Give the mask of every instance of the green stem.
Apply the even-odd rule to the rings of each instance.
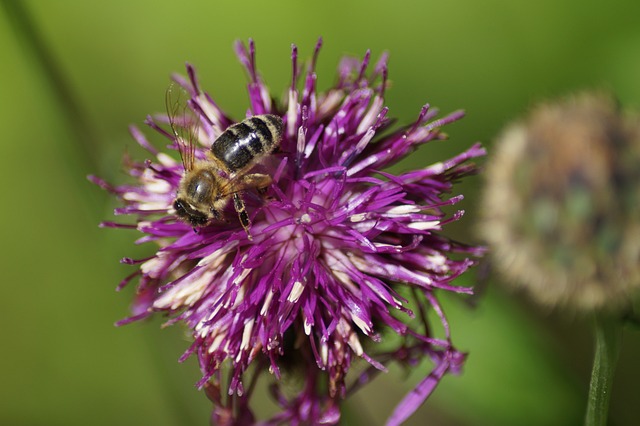
[[[603,315],[597,315],[595,319],[595,334],[596,344],[594,361],[589,392],[588,403],[585,424],[587,426],[603,426],[607,424],[608,413],[614,373],[619,354],[622,332],[622,323],[619,319]]]

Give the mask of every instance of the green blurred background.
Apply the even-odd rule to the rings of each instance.
[[[452,139],[423,148],[400,169],[439,161],[480,140],[489,148],[503,124],[525,112],[533,102],[584,88],[610,88],[625,104],[640,107],[640,4],[637,0],[600,2],[542,0],[534,2],[484,0],[430,1],[324,1],[221,2],[209,1],[128,1],[92,2],[75,0],[14,2],[3,0],[0,19],[0,105],[2,197],[1,221],[4,306],[0,310],[3,338],[0,363],[0,425],[208,425],[209,405],[204,395],[193,388],[200,374],[194,362],[175,362],[189,343],[180,327],[159,330],[160,320],[115,328],[112,323],[126,316],[134,287],[117,294],[113,288],[134,269],[117,263],[123,256],[142,256],[153,247],[134,247],[135,232],[98,229],[98,222],[111,219],[115,201],[84,178],[92,172],[119,184],[127,181],[119,160],[125,150],[141,156],[126,127],[141,123],[147,113],[162,112],[169,73],[182,70],[185,60],[197,65],[202,84],[223,108],[239,118],[247,107],[245,76],[232,51],[233,40],[255,38],[260,72],[274,93],[282,94],[290,78],[290,43],[297,43],[301,58],[309,58],[318,35],[325,38],[318,66],[320,89],[333,83],[336,65],[343,54],[361,55],[370,47],[374,57],[389,50],[392,87],[386,94],[391,115],[409,123],[426,101],[446,112],[464,107],[468,117],[447,128]],[[592,354],[590,321],[558,312],[543,312],[490,279],[473,308],[453,298],[444,300],[456,344],[470,354],[462,376],[448,376],[408,425],[572,425],[582,421]],[[381,424],[401,397],[421,376],[394,370],[349,401],[345,424]],[[611,406],[611,418],[615,425],[636,425],[640,392],[640,333],[626,330]],[[473,241],[480,178],[472,178],[457,188],[465,193],[467,215],[449,231],[460,240]],[[57,85],[52,84],[50,69],[34,50],[18,11],[26,9],[36,32],[60,73]],[[65,101],[59,96],[62,80],[72,97]],[[474,273],[462,278],[473,283]]]

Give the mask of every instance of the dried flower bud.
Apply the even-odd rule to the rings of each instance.
[[[547,305],[568,305],[582,310],[611,309],[625,305],[633,290],[640,287],[640,219],[638,210],[640,195],[640,119],[621,113],[612,98],[599,94],[583,94],[558,103],[546,104],[535,109],[526,120],[510,126],[499,139],[486,171],[486,188],[483,201],[484,219],[481,231],[491,246],[495,267],[504,274],[508,281],[524,287],[540,302]]]

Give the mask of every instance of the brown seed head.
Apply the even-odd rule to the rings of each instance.
[[[631,296],[640,286],[640,121],[637,116],[623,115],[610,97],[600,94],[582,94],[557,103],[538,106],[524,121],[509,126],[498,140],[486,169],[486,187],[483,199],[483,221],[481,232],[490,245],[495,266],[510,282],[524,287],[540,302],[547,305],[566,305],[585,310],[617,308],[629,302]]]

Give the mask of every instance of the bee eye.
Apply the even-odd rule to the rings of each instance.
[[[193,178],[189,183],[187,190],[187,194],[195,200],[201,203],[207,202],[211,196],[212,188],[213,190],[212,182],[213,178],[210,172],[206,171],[202,171],[202,172],[195,176]]]
[[[176,210],[176,214],[179,216],[186,216],[187,212],[182,201],[180,199],[176,199],[173,204],[174,209]]]

